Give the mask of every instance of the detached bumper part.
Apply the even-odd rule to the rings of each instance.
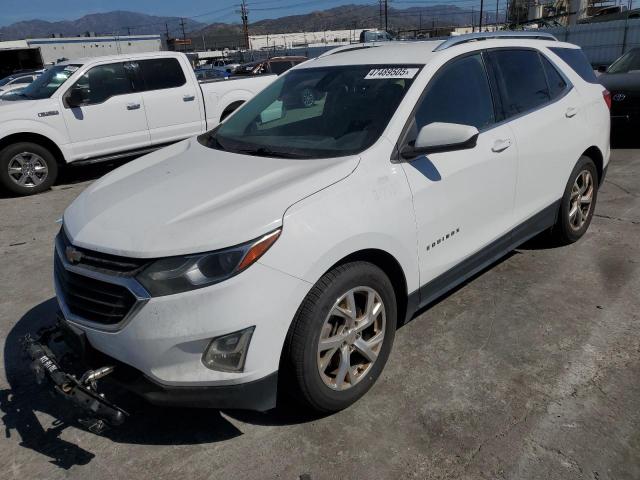
[[[94,432],[99,433],[108,425],[116,426],[122,424],[128,414],[123,410],[109,401],[97,391],[97,381],[113,372],[113,367],[103,367],[99,369],[86,371],[79,380],[75,375],[69,374],[62,370],[56,357],[47,345],[52,338],[64,335],[58,324],[57,325],[46,330],[37,339],[33,339],[30,335],[26,335],[22,341],[24,350],[31,359],[31,369],[35,374],[37,383],[41,384],[48,383],[56,393],[73,404],[85,413],[85,417],[78,420]]]

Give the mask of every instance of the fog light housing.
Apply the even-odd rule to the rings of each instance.
[[[214,370],[228,372],[242,372],[243,370],[249,345],[255,326],[246,329],[212,339],[202,356],[202,363],[208,368]]]

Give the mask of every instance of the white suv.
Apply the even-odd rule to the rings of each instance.
[[[606,92],[589,75],[586,60],[579,48],[542,35],[491,35],[460,36],[444,41],[358,45],[338,49],[292,68],[212,131],[145,156],[110,173],[85,190],[64,213],[64,226],[56,240],[55,281],[59,303],[68,325],[86,340],[86,348],[104,362],[116,365],[115,378],[153,402],[267,410],[275,405],[278,392],[289,391],[308,407],[323,412],[341,410],[363,395],[378,378],[390,354],[396,327],[410,319],[416,311],[533,236],[549,229],[558,241],[570,244],[585,235],[609,159],[609,117]],[[295,102],[301,85],[314,91],[316,102],[309,108]]]

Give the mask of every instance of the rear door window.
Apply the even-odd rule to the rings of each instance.
[[[143,78],[146,91],[155,90],[167,89],[180,87],[186,83],[186,79],[182,67],[176,58],[157,58],[137,61],[141,74]]]
[[[597,84],[598,82],[592,67],[582,49],[576,48],[551,47],[548,49],[557,55],[573,69],[581,78],[587,82]]]
[[[532,110],[550,101],[551,97],[544,70],[538,52],[534,50],[500,49],[487,52],[502,99],[503,116],[507,118]]]
[[[547,79],[549,87],[551,98],[553,99],[557,98],[562,95],[567,88],[567,84],[556,68],[544,55],[540,55],[543,66]]]

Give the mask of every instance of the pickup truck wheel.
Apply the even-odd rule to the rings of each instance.
[[[555,242],[562,244],[568,244],[576,242],[585,234],[591,222],[594,212],[597,198],[599,181],[596,166],[591,158],[584,156],[579,159],[571,174],[565,189],[561,204],[557,222],[552,231]]]
[[[50,188],[57,176],[58,166],[53,154],[43,146],[29,142],[20,142],[5,147],[0,153],[0,182],[4,188],[17,195],[29,195],[39,193]]]
[[[310,291],[300,308],[289,332],[283,354],[284,377],[287,384],[282,386],[314,411],[326,413],[338,411],[347,407],[364,395],[376,381],[385,365],[392,347],[396,326],[397,309],[394,290],[389,279],[381,269],[367,262],[354,262],[339,266],[325,274]]]

